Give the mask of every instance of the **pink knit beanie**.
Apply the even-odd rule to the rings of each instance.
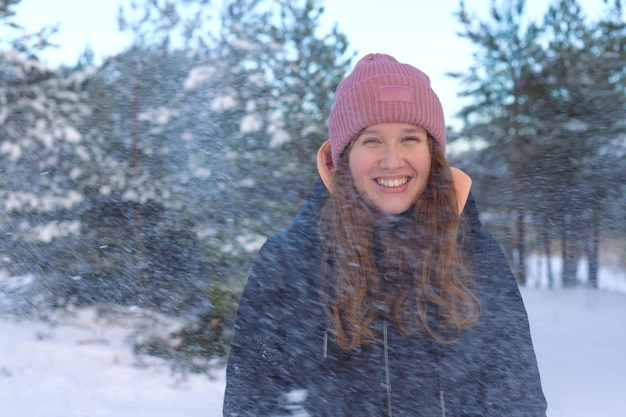
[[[429,77],[421,71],[407,64],[401,64],[394,58],[385,54],[369,54],[362,58],[356,65],[352,73],[345,78],[339,85],[336,92],[336,100],[329,116],[329,137],[333,163],[336,164],[339,157],[352,138],[361,130],[374,124],[391,122],[408,123],[422,127],[436,139],[441,149],[445,152],[446,138],[446,130],[442,106],[437,96],[430,86]]]

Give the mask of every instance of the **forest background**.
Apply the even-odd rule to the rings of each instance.
[[[135,352],[168,358],[180,370],[203,372],[228,354],[237,302],[253,256],[267,237],[290,223],[316,177],[314,156],[326,136],[326,121],[338,82],[348,73],[356,57],[338,25],[324,32],[319,24],[324,12],[322,0],[228,0],[213,8],[210,0],[150,0],[120,11],[120,30],[130,33],[134,42],[126,49],[97,63],[88,48],[72,66],[49,67],[38,58],[49,46],[54,27],[30,33],[16,23],[15,9],[20,0],[0,0],[0,288],[3,311],[42,318],[54,311],[96,305],[103,312],[120,306],[146,309],[179,319],[185,324],[170,334],[147,334],[134,344]],[[527,21],[522,0],[494,1],[489,16],[479,19],[460,1],[457,14],[460,35],[475,48],[471,67],[449,75],[463,81],[459,96],[467,103],[458,114],[459,124],[449,128],[449,161],[471,175],[484,226],[502,243],[520,285],[547,288],[580,286],[603,287],[601,265],[626,268],[626,40],[626,24],[620,0],[605,0],[604,13],[590,21],[576,0],[557,0],[549,4],[540,22]],[[540,261],[542,274],[527,273]]]

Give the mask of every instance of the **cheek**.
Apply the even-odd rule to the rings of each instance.
[[[431,168],[432,161],[431,160],[430,155],[429,155],[424,158],[423,167],[426,172],[430,172]]]
[[[357,191],[361,192],[365,191],[363,189],[363,173],[359,170],[352,167],[351,167],[350,171],[353,184]]]
[[[417,155],[413,160],[413,164],[415,170],[422,172],[430,172],[431,166],[432,160],[431,162],[431,157],[429,153],[423,153],[419,155]]]
[[[353,181],[358,188],[360,183],[362,180],[366,172],[366,165],[364,162],[363,158],[359,158],[358,155],[351,155],[349,162],[349,168]]]

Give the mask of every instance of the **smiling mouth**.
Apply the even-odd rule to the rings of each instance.
[[[392,188],[399,187],[404,185],[409,181],[409,177],[402,177],[404,178],[388,179],[384,179],[380,178],[376,179],[377,184],[383,187]]]

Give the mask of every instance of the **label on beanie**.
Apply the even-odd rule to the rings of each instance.
[[[394,101],[398,101],[413,102],[413,91],[410,87],[402,86],[381,86],[379,91],[380,91],[380,102]]]

